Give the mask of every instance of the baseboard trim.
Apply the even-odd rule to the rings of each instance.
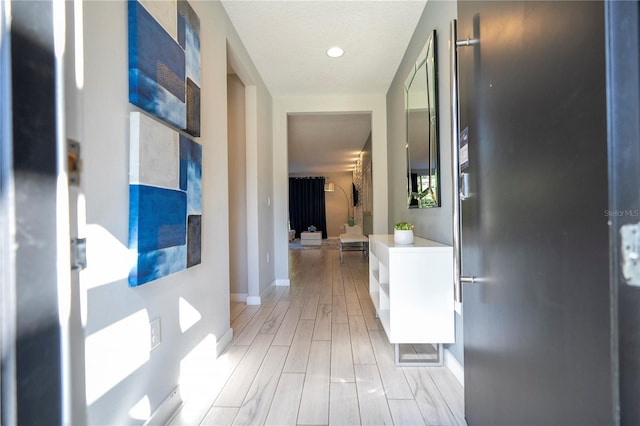
[[[260,305],[261,303],[261,297],[259,296],[247,296],[246,299],[246,304],[249,305]]]
[[[182,406],[184,402],[181,397],[178,384],[161,403],[144,424],[145,426],[160,425],[166,424]]]
[[[233,302],[242,302],[242,303],[246,302],[246,301],[248,294],[246,293],[231,293],[230,296],[230,301]]]
[[[274,283],[275,286],[290,286],[290,279],[276,279]]]
[[[167,408],[163,407],[162,413],[167,413],[160,417],[155,414],[161,411],[159,407],[154,414],[145,424],[145,426],[154,426],[158,425],[173,426],[180,426],[188,424],[201,424],[214,402],[217,395],[207,395],[205,391],[202,395],[193,395],[190,399],[182,400],[181,395],[181,388],[179,384],[172,392],[171,396],[176,395],[176,403],[169,405],[167,402],[169,398],[162,403]],[[219,358],[227,347],[230,345],[233,339],[233,329],[229,328],[220,339],[215,342],[215,359]],[[172,411],[168,411],[171,407]]]
[[[233,329],[229,328],[225,334],[217,341],[216,346],[216,358],[220,356],[224,351],[231,343],[233,339]]]
[[[452,373],[464,388],[464,368],[448,349],[445,349],[444,358],[444,364]]]

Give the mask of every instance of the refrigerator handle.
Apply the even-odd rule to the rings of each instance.
[[[454,297],[456,302],[462,303],[462,282],[476,283],[475,277],[470,277],[462,276],[462,268],[461,259],[462,255],[461,238],[461,199],[466,198],[467,194],[462,194],[460,186],[459,142],[460,134],[459,122],[458,87],[458,71],[457,46],[472,46],[478,43],[478,40],[472,40],[468,39],[461,41],[457,41],[457,20],[453,19],[450,25],[449,51],[450,57],[450,80],[451,102],[451,127],[452,151],[453,215],[453,248],[454,260],[453,264],[454,288]]]

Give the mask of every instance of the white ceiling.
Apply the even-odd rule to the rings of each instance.
[[[221,2],[272,96],[290,96],[386,94],[427,1],[408,0],[223,0]],[[308,115],[294,115],[289,117],[289,127],[296,130],[289,134],[289,172],[319,173],[345,170],[345,157],[348,153],[359,152],[365,143],[368,133],[362,138],[364,120],[361,114],[327,114],[313,118]],[[331,58],[326,55],[326,49],[338,45],[346,51],[341,58]],[[314,132],[301,129],[307,124],[314,127]],[[355,158],[349,167],[353,168]]]
[[[371,113],[333,114],[326,114],[293,114],[288,116],[288,134],[289,142],[288,147],[289,173],[302,173],[317,174],[348,171],[352,170],[371,131]],[[299,143],[291,143],[291,141],[299,141]]]

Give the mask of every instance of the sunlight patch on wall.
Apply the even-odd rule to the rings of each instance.
[[[149,360],[150,344],[150,333],[149,318],[146,309],[143,309],[87,337],[85,345],[86,386],[87,405],[90,405],[96,401],[145,364]]]
[[[198,310],[186,300],[182,297],[179,297],[179,320],[180,328],[183,333],[185,332],[198,322],[203,317]]]
[[[151,409],[149,397],[146,395],[141,399],[130,409],[129,413],[130,417],[131,417],[137,420],[141,420],[145,421],[148,420],[151,415]]]
[[[86,284],[86,290],[122,280],[127,278],[132,267],[136,260],[136,253],[128,249],[127,245],[121,242],[107,230],[100,225],[88,224],[85,229],[85,235],[87,239],[87,269],[81,271],[81,282]]]
[[[192,403],[184,406],[183,410],[195,409],[199,410],[199,404],[192,402],[207,399],[206,390],[215,388],[216,378],[217,377],[215,365],[216,355],[216,346],[217,340],[214,335],[209,334],[192,350],[186,355],[180,363],[180,376],[179,380],[180,388],[180,396],[183,401],[191,401]],[[186,412],[182,414],[189,417],[195,414]]]

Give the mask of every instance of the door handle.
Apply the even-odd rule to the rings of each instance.
[[[461,201],[469,197],[469,173],[460,173],[460,164],[459,153],[460,145],[458,79],[457,47],[478,45],[479,39],[457,41],[457,20],[453,19],[450,25],[450,38],[449,42],[450,64],[451,117],[452,154],[453,210],[453,236],[454,272],[454,297],[456,302],[462,303],[462,283],[477,283],[476,278],[472,276],[462,276],[461,254]]]

